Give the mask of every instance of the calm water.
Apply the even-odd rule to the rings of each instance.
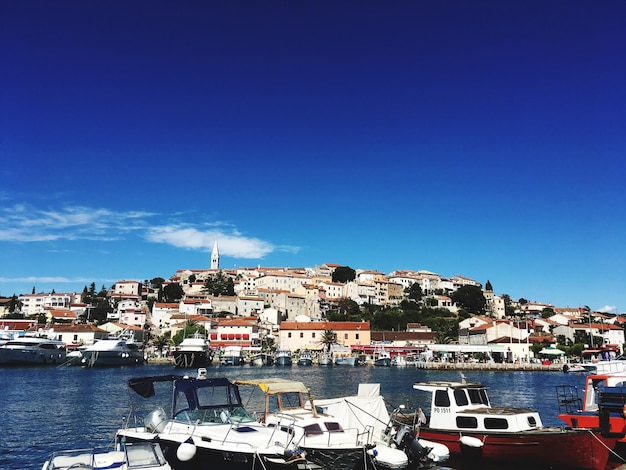
[[[181,374],[180,370],[169,366],[143,365],[144,366],[103,369],[32,367],[1,368],[2,423],[0,437],[0,469],[39,469],[52,451],[73,448],[107,448],[111,443],[116,430],[122,427],[130,409],[130,396],[126,384],[127,378],[174,373]],[[412,408],[419,405],[428,410],[427,403],[419,402],[418,393],[412,390],[412,382],[434,380],[459,380],[460,376],[457,371],[429,371],[407,368],[347,367],[299,367],[295,365],[291,367],[233,367],[213,366],[209,367],[209,375],[242,378],[282,377],[302,381],[311,388],[314,397],[325,398],[357,394],[358,383],[380,383],[383,396],[393,405],[404,404]],[[558,412],[555,385],[572,384],[584,389],[584,375],[555,372],[464,372],[468,381],[479,381],[488,386],[492,404],[534,408],[539,411],[545,425],[563,425],[556,416]],[[246,394],[242,391],[242,398],[246,401]]]

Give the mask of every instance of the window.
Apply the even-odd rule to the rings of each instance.
[[[290,338],[292,337],[292,333],[290,332],[289,331],[287,337]]]
[[[537,424],[536,420],[534,416],[529,416],[528,419],[528,424],[532,427],[536,427],[537,425]]]
[[[78,336],[79,335],[75,334],[73,336],[73,340],[75,343],[78,339]]]
[[[484,423],[485,428],[488,429],[492,429],[501,430],[508,429],[508,423],[506,419],[500,418],[485,418]]]
[[[355,337],[358,341],[359,337],[359,333],[356,333],[355,336]]]
[[[348,340],[346,339],[348,339],[348,334],[346,333],[344,333],[344,339]]]
[[[314,332],[312,332],[312,338],[315,338],[316,337],[316,333]]]
[[[300,338],[303,338],[304,334],[303,332],[300,332]]]
[[[435,406],[440,407],[449,407],[450,403],[448,395],[446,390],[439,390],[435,391]]]
[[[454,395],[456,404],[459,406],[465,406],[469,404],[469,403],[467,395],[463,389],[459,389],[461,390],[454,390]]]
[[[476,429],[478,426],[477,419],[474,417],[457,416],[456,420],[457,426],[458,428],[467,429]]]

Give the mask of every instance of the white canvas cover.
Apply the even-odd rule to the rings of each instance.
[[[355,428],[363,432],[370,426],[373,428],[373,435],[375,439],[379,439],[386,427],[390,418],[384,399],[380,394],[380,384],[359,384],[359,391],[357,396],[342,397],[331,399],[315,399],[316,408],[323,413],[334,416],[346,428]]]

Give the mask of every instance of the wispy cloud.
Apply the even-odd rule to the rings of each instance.
[[[0,242],[17,242],[21,243],[72,240],[114,241],[136,236],[153,243],[161,243],[188,250],[210,251],[217,240],[220,254],[237,258],[258,259],[276,251],[295,253],[300,249],[294,246],[279,245],[254,237],[244,235],[234,226],[218,221],[199,223],[179,222],[185,214],[175,214],[170,217],[176,221],[168,222],[168,215],[137,211],[113,211],[108,209],[79,206],[73,207],[65,207],[55,210],[45,210],[21,204],[17,204],[0,210]],[[158,225],[154,223],[158,218]]]

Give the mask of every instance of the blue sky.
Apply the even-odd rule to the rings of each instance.
[[[398,269],[428,270],[447,276],[458,274],[492,284],[496,293],[554,304],[626,312],[625,188],[626,150],[625,3],[621,1],[246,1],[27,1],[0,4],[0,251],[0,294],[80,290],[91,283],[108,286],[121,279],[169,278],[179,269],[209,267],[212,244],[218,240],[223,268],[257,265],[303,267],[331,263],[389,272]]]

